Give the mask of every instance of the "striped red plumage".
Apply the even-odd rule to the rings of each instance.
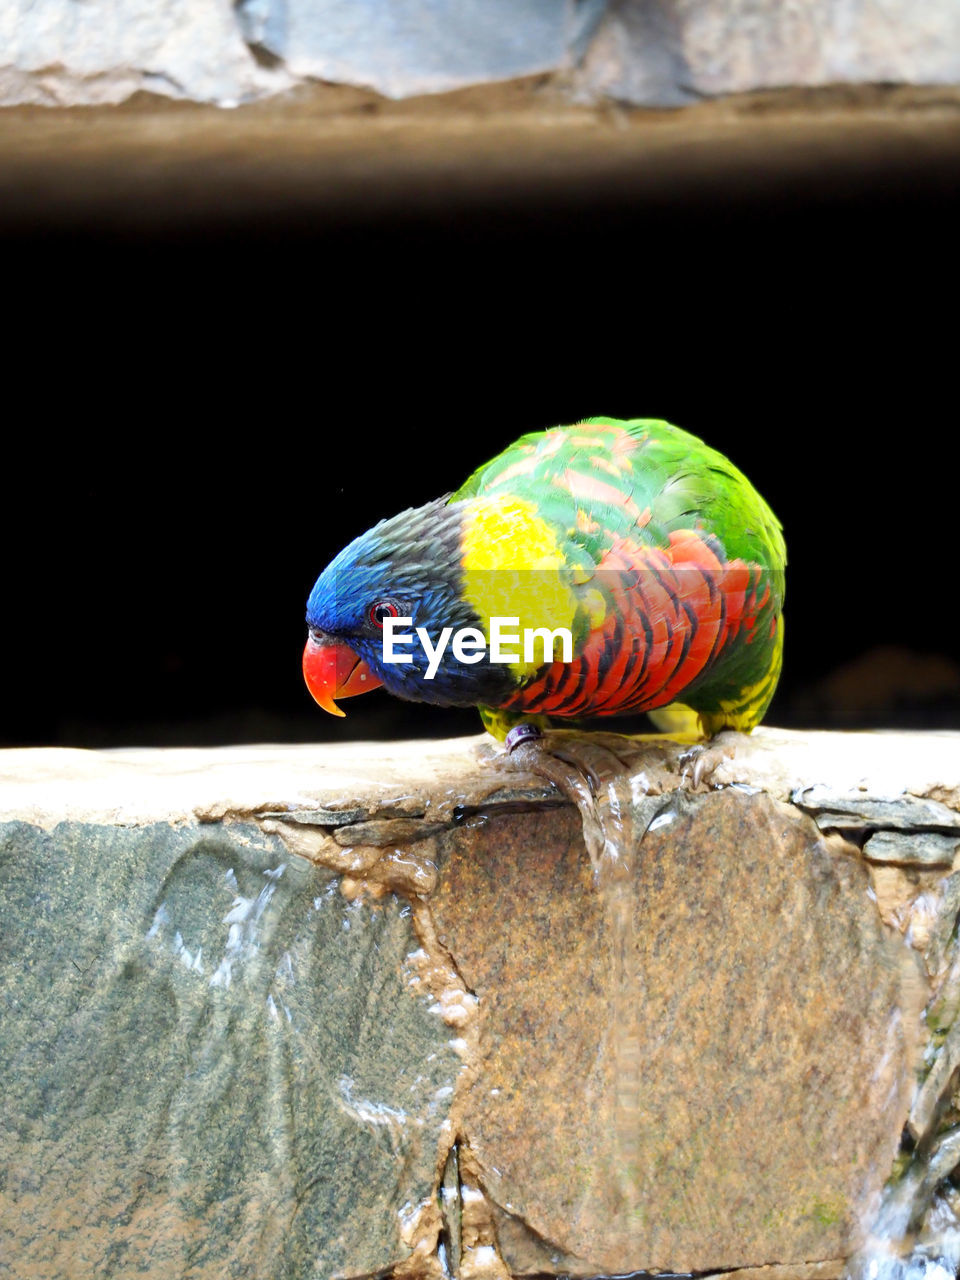
[[[582,652],[572,663],[551,665],[533,682],[519,689],[504,709],[528,713],[602,716],[649,710],[666,705],[709,670],[727,643],[743,630],[750,631],[769,594],[758,568],[737,560],[721,562],[707,538],[690,529],[671,532],[668,548],[647,547],[622,536],[615,538],[599,563],[597,579],[608,602],[604,624],[592,631]]]

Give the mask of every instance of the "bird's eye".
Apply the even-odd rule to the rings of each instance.
[[[400,607],[394,602],[390,600],[379,600],[371,605],[369,611],[369,619],[375,625],[382,628],[384,617],[395,617],[400,615]]]

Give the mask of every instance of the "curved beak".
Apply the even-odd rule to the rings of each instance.
[[[356,653],[345,644],[311,633],[304,648],[302,665],[305,682],[314,700],[328,713],[342,717],[346,714],[336,705],[335,699],[358,695],[379,686],[382,682]]]

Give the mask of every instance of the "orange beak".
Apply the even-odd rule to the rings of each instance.
[[[310,693],[319,706],[331,714],[342,717],[346,714],[336,705],[335,699],[358,695],[381,685],[382,681],[346,644],[331,640],[324,641],[310,634],[303,653],[303,675]]]

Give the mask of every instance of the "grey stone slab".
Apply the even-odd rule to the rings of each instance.
[[[369,87],[389,97],[399,98],[550,71],[569,65],[571,52],[603,7],[594,0],[422,0],[244,0],[239,11],[247,38],[282,60],[294,75]]]
[[[874,827],[882,830],[905,831],[960,832],[960,813],[933,799],[919,797],[905,793],[897,795],[879,795],[866,792],[841,792],[827,785],[814,785],[795,790],[792,796],[793,803],[813,816],[820,827],[842,830]]]
[[[954,836],[929,832],[907,832],[883,830],[874,834],[865,842],[863,852],[868,859],[875,862],[913,864],[929,866],[951,866],[960,849],[960,830]]]
[[[0,1256],[19,1258],[20,1273],[55,1280],[154,1278],[297,1280],[366,1275],[407,1256],[402,1226],[433,1187],[440,1136],[460,1066],[447,1028],[424,996],[411,993],[404,980],[404,958],[417,947],[408,907],[389,893],[373,902],[345,901],[331,872],[287,855],[281,842],[249,824],[119,827],[66,822],[47,832],[20,822],[0,826],[0,1068],[5,1092],[0,1127]]]

